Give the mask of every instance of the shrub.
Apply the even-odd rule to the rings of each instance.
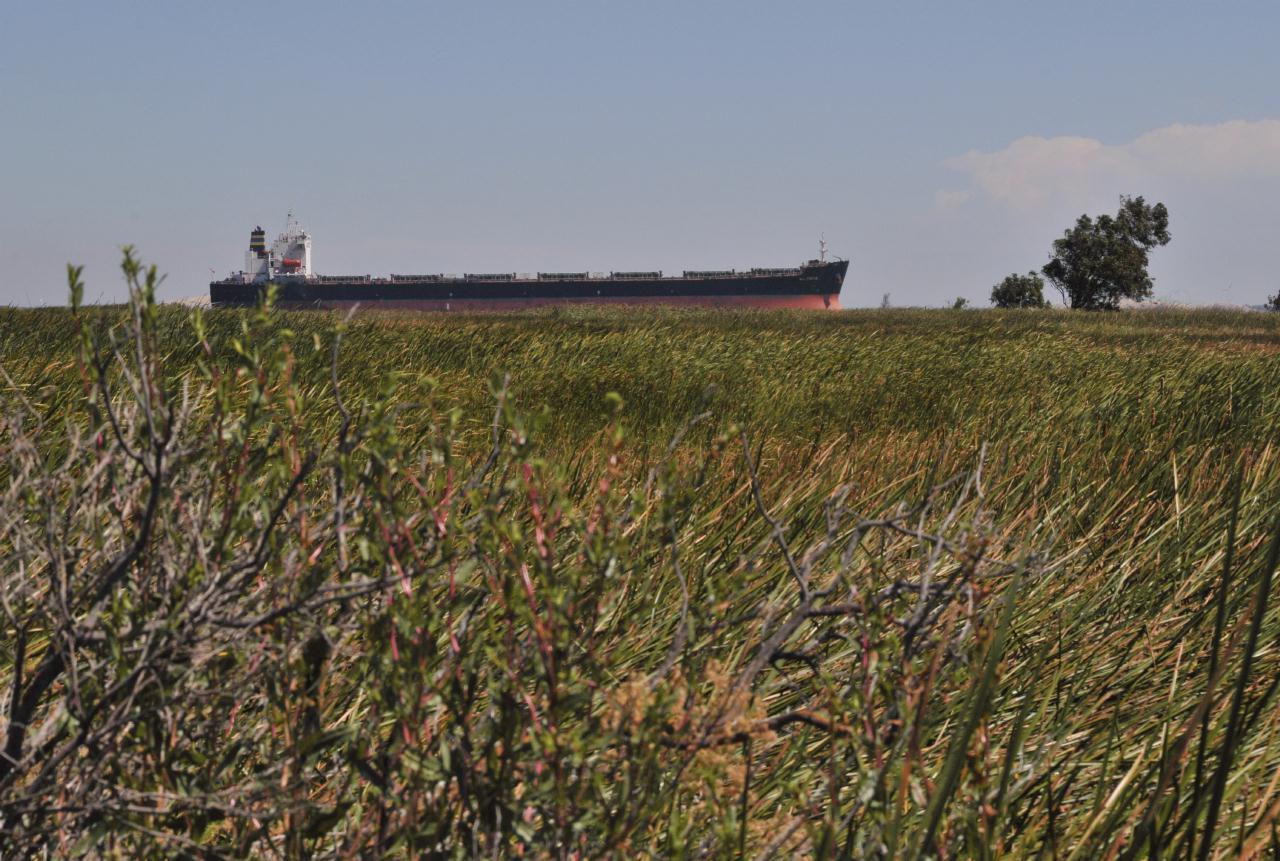
[[[1033,271],[1025,275],[1011,274],[1005,277],[1001,283],[992,288],[991,303],[999,308],[1043,308],[1049,306],[1043,295],[1044,280]]]

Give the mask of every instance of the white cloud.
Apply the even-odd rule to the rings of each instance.
[[[1280,176],[1280,119],[1254,122],[1235,121],[1214,125],[1172,125],[1143,134],[1127,148],[1135,162],[1156,172],[1213,178],[1260,176]]]
[[[1017,209],[1037,208],[1047,203],[1067,203],[1090,199],[1106,189],[1118,194],[1155,179],[1162,184],[1202,181],[1218,183],[1228,180],[1280,177],[1280,120],[1226,122],[1214,125],[1172,125],[1150,131],[1125,144],[1109,144],[1087,137],[1024,137],[995,152],[972,151],[945,161],[944,166],[968,175],[971,188],[942,191],[936,198],[938,208],[950,208],[972,197],[984,197]]]

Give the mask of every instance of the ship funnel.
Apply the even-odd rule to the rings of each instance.
[[[249,251],[257,253],[264,253],[266,250],[266,233],[264,229],[259,226],[254,229],[251,233]]]

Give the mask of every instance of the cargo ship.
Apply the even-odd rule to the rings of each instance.
[[[827,260],[825,241],[819,243],[819,257],[792,268],[754,268],[747,270],[687,270],[678,275],[666,275],[661,271],[494,273],[392,275],[316,275],[311,266],[311,237],[289,213],[285,229],[269,247],[262,227],[252,229],[243,269],[209,285],[212,306],[256,305],[270,284],[277,285],[276,302],[283,307],[333,309],[361,307],[435,311],[505,311],[546,305],[571,303],[685,305],[729,307],[835,309],[848,266],[847,259]]]

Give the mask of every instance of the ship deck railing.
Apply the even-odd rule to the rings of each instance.
[[[444,283],[448,282],[469,283],[547,282],[608,280],[629,281],[656,280],[709,280],[735,278],[797,277],[807,270],[821,265],[820,261],[813,261],[804,267],[790,268],[753,268],[749,270],[685,270],[679,275],[665,276],[662,271],[561,272],[516,273],[418,274],[393,274],[377,277],[368,274],[358,275],[311,275],[305,279],[319,283]],[[222,283],[252,283],[246,273],[240,272],[223,279]],[[303,278],[300,273],[278,272],[277,275],[290,279]]]

